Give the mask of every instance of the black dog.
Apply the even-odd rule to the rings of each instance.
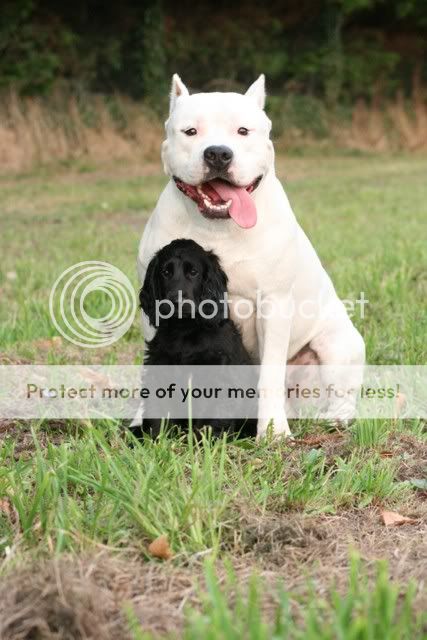
[[[153,258],[149,264],[140,294],[141,307],[148,317],[150,324],[157,327],[156,335],[148,344],[144,365],[250,365],[251,360],[243,344],[239,330],[228,316],[228,308],[226,299],[227,277],[220,265],[219,258],[212,252],[206,251],[193,240],[178,239],[161,249]],[[256,436],[256,419],[196,419],[191,422],[196,435],[206,424],[211,427],[213,435],[218,436],[225,432],[241,437]],[[161,419],[143,419],[142,431],[156,437],[160,433]],[[169,420],[181,429],[186,429],[188,420]],[[141,428],[133,429],[136,436],[140,435]],[[241,409],[244,416],[244,405]]]

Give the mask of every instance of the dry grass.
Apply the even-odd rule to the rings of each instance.
[[[114,160],[151,160],[158,157],[159,148],[163,137],[163,128],[158,117],[148,111],[145,106],[121,95],[115,95],[112,99],[96,95],[78,99],[73,95],[55,94],[49,98],[22,98],[12,91],[0,100],[0,171],[20,171],[30,169],[41,164],[84,158],[98,162]],[[367,151],[409,150],[414,151],[427,149],[427,106],[426,91],[421,83],[419,73],[414,73],[412,97],[406,100],[401,90],[393,101],[384,101],[378,93],[369,103],[363,99],[358,100],[354,106],[350,123],[337,120],[334,116],[325,123],[328,132],[328,141],[339,147]],[[288,121],[282,142],[287,146],[306,146],[320,144],[306,132],[300,131]]]
[[[97,555],[80,557],[64,556],[36,563],[9,573],[0,588],[0,637],[4,640],[28,640],[36,638],[42,640],[81,640],[85,639],[124,640],[131,637],[125,608],[130,608],[145,630],[157,633],[165,633],[175,631],[183,626],[183,606],[186,601],[193,602],[195,589],[193,571],[143,563],[134,558],[123,558],[110,556],[104,551]]]
[[[373,569],[377,559],[387,559],[392,579],[404,582],[410,578],[419,580],[418,603],[421,609],[427,605],[427,594],[425,590],[425,568],[427,560],[427,551],[423,543],[427,530],[427,505],[423,499],[414,499],[404,510],[418,519],[419,524],[405,527],[384,527],[378,506],[362,510],[344,511],[337,515],[309,516],[298,513],[275,514],[271,515],[248,513],[243,515],[242,530],[245,537],[241,540],[245,561],[253,566],[255,563],[261,568],[285,579],[287,585],[292,591],[303,592],[307,587],[307,577],[313,579],[323,593],[333,584],[344,589],[348,575],[349,548],[357,550],[367,565]]]
[[[114,109],[109,109],[105,99],[100,96],[88,96],[83,103],[74,96],[65,97],[57,94],[48,99],[34,98],[19,98],[15,92],[11,92],[0,101],[0,169],[17,171],[29,169],[37,165],[60,160],[65,161],[82,157],[102,162],[113,159],[131,159],[150,160],[158,156],[162,132],[161,126],[157,118],[146,110],[143,106],[121,96],[114,96]],[[112,111],[116,112],[116,117],[112,116]]]
[[[381,151],[400,150],[419,151],[427,149],[427,103],[424,92],[421,88],[413,93],[411,101],[405,100],[402,92],[398,93],[394,101],[382,106],[379,99],[373,99],[369,106],[362,98],[356,104],[353,111],[352,124],[349,130],[336,129],[335,133],[338,140],[342,139],[348,147],[366,151]]]
[[[400,89],[394,100],[384,101],[379,94],[375,95],[369,104],[363,99],[358,100],[353,110],[351,128],[345,128],[333,127],[334,134],[338,142],[342,142],[349,147],[366,151],[379,151],[400,150],[419,151],[427,149],[427,97],[426,90],[421,81],[419,69],[414,72],[412,83],[412,93],[410,99],[406,99],[403,93]]]
[[[129,630],[130,619],[138,622],[144,631],[156,634],[180,634],[185,626],[185,606],[200,608],[204,582],[202,566],[197,558],[187,566],[177,566],[172,563],[143,563],[139,557],[111,555],[105,550],[94,555],[72,556],[67,554],[47,560],[34,561],[25,567],[22,557],[17,567],[10,560],[0,590],[0,637],[4,640],[31,640],[81,639],[126,640],[131,637]],[[388,559],[391,580],[404,582],[411,578],[419,581],[415,601],[418,611],[426,607],[425,570],[427,555],[425,545],[427,504],[415,500],[409,509],[421,520],[417,526],[387,528],[382,524],[378,508],[312,517],[297,513],[268,515],[242,511],[241,535],[238,546],[229,557],[240,589],[245,590],[254,572],[260,576],[264,585],[261,607],[263,619],[268,620],[274,615],[278,583],[283,582],[295,597],[304,596],[312,588],[319,598],[324,598],[330,589],[335,588],[344,593],[348,583],[349,549],[358,550],[370,581],[374,579],[378,559]],[[226,581],[227,569],[217,564],[219,583]]]

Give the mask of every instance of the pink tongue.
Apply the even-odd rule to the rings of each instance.
[[[237,224],[244,228],[251,228],[257,223],[257,211],[253,200],[245,188],[235,186],[219,180],[213,180],[208,183],[217,193],[223,201],[227,201],[231,199],[232,202],[229,211],[230,215]]]

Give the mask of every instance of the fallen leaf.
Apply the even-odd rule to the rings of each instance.
[[[148,550],[150,554],[154,557],[166,560],[172,559],[173,555],[172,551],[169,545],[168,539],[166,535],[162,535],[157,538],[148,546]]]
[[[380,456],[383,458],[392,458],[394,455],[392,451],[385,450],[380,452]]]
[[[412,518],[404,516],[396,512],[384,510],[382,510],[381,514],[383,521],[386,526],[399,526],[405,524],[416,524],[418,521]]]
[[[10,515],[12,510],[11,507],[10,501],[7,499],[0,499],[0,512],[1,512],[9,516]]]
[[[398,392],[396,396],[396,417],[399,417],[406,403],[406,397],[403,393],[399,392]]]
[[[80,369],[79,372],[82,378],[87,382],[93,384],[98,387],[105,388],[111,388],[113,385],[110,377],[92,369],[86,367]]]
[[[10,521],[14,526],[18,521],[18,515],[16,509],[12,505],[11,501],[7,498],[2,498],[4,499],[0,499],[0,513],[3,513]]]
[[[62,338],[59,336],[55,336],[50,339],[40,339],[33,342],[33,346],[44,351],[49,351],[53,349],[59,349],[62,345]]]
[[[334,433],[330,434],[326,434],[312,435],[305,438],[296,438],[291,440],[291,444],[307,446],[315,447],[330,442],[334,442],[342,439],[343,435],[340,433]]]

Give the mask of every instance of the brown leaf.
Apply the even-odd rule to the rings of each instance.
[[[314,434],[301,439],[296,438],[291,440],[291,444],[306,446],[314,447],[329,443],[330,442],[334,442],[342,439],[343,435],[340,433],[334,433],[330,434],[322,434],[316,435]]]
[[[42,339],[36,340],[32,343],[35,347],[44,351],[49,351],[53,349],[59,349],[62,345],[62,338],[59,336],[55,336],[50,339]]]
[[[166,560],[172,559],[173,555],[172,551],[169,545],[168,539],[166,535],[161,535],[152,542],[151,543],[148,548],[149,553],[154,557]]]
[[[2,498],[0,501],[0,513],[3,513],[10,521],[14,526],[18,521],[18,515],[16,510],[13,506],[9,498]]]
[[[80,369],[79,372],[82,378],[87,382],[93,384],[97,387],[105,388],[109,388],[113,386],[110,377],[92,369],[86,367]]]
[[[4,499],[0,499],[0,511],[8,516],[11,514],[12,508],[11,510],[11,505],[9,499],[5,498]]]
[[[396,396],[396,417],[399,417],[406,403],[406,397],[403,393],[399,392],[398,392]]]
[[[399,526],[405,524],[416,524],[418,521],[412,518],[404,516],[396,512],[384,510],[381,510],[381,514],[383,521],[386,526]]]
[[[384,450],[380,452],[380,456],[383,458],[390,458],[394,457],[394,455],[392,451],[388,450]]]

